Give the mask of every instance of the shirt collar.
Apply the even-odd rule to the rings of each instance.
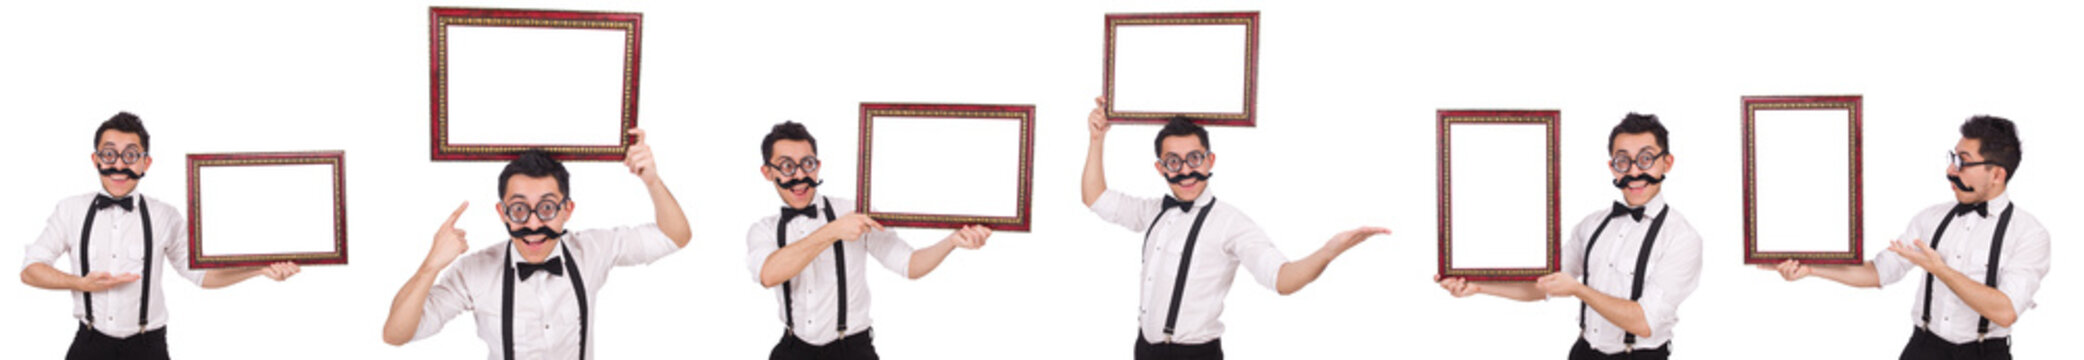
[[[518,252],[518,243],[510,239],[508,244],[505,247],[511,260],[508,266],[513,266],[516,264],[526,263],[525,257]],[[553,259],[558,259],[562,257],[564,241],[570,239],[566,238],[559,241],[558,248],[552,250],[549,256],[544,259],[545,263]],[[569,233],[565,236],[569,237]]]

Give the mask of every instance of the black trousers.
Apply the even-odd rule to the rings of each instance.
[[[126,338],[114,338],[93,330],[82,324],[78,328],[66,356],[66,360],[165,360],[169,359],[164,328],[145,332]]]
[[[770,360],[879,360],[872,342],[872,328],[857,334],[839,339],[821,346],[807,343],[794,336],[792,332],[785,330],[781,339],[770,353]]]
[[[1220,338],[1201,344],[1177,344],[1171,343],[1153,344],[1147,341],[1139,331],[1138,338],[1135,345],[1134,359],[1139,360],[1220,360],[1224,359]]]
[[[1922,328],[1915,328],[1911,338],[1898,359],[1905,360],[1949,359],[1958,360],[1975,360],[1979,359],[2006,360],[2012,359],[2009,349],[2010,343],[2008,338],[1990,338],[1982,341],[1963,344],[1954,344]]]
[[[1612,354],[1605,354],[1591,348],[1590,344],[1581,337],[1572,348],[1568,358],[1572,360],[1622,359],[1635,360],[1660,360],[1669,359],[1671,342],[1653,349],[1639,349]]]

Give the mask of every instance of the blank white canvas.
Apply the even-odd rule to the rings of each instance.
[[[1451,268],[1545,268],[1548,263],[1548,170],[1547,149],[1548,131],[1545,126],[1520,124],[1450,124],[1451,150],[1452,251]]]
[[[870,196],[872,211],[946,215],[1017,216],[1018,175],[1021,146],[1021,122],[1007,119],[983,118],[979,119],[897,117],[876,117],[871,119],[873,128]]]
[[[1244,113],[1246,25],[1132,26],[1115,26],[1114,91],[1114,110],[1122,112]]]
[[[201,188],[203,244],[201,251],[204,256],[317,252],[333,252],[335,233],[333,166],[324,164],[259,166],[204,166],[198,168]]]
[[[555,29],[471,26],[447,26],[447,65],[448,135],[450,144],[508,144],[619,145],[626,31],[590,29]]]
[[[1825,251],[1848,251],[1849,221],[1849,111],[1841,109],[1820,110],[1760,110],[1754,112],[1754,131],[1757,250],[1764,252]]]

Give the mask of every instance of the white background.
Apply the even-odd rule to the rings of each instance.
[[[1453,243],[1451,266],[1464,269],[1501,268],[1546,268],[1548,264],[1548,153],[1546,148],[1549,128],[1538,123],[1457,123],[1451,125],[1450,164],[1453,177],[1452,199]]]
[[[1389,226],[1397,233],[1359,245],[1306,290],[1286,298],[1245,283],[1228,300],[1226,350],[1239,359],[1362,357],[1557,358],[1574,340],[1577,302],[1450,298],[1429,280],[1435,266],[1434,111],[1442,107],[1563,109],[1564,218],[1574,220],[1615,200],[1603,144],[1609,128],[1629,110],[1659,114],[1671,129],[1678,163],[1666,185],[1668,201],[1688,215],[1707,243],[1701,288],[1681,307],[1677,349],[1681,358],[1893,358],[1907,338],[1914,283],[1867,291],[1814,279],[1788,285],[1773,274],[1741,265],[1740,96],[1748,95],[1865,94],[1869,255],[1899,233],[1913,211],[1951,200],[1939,153],[1954,146],[1960,121],[1985,112],[2020,121],[2028,155],[2012,198],[2053,228],[2057,264],[2017,327],[2016,353],[2027,359],[2077,354],[2083,329],[2075,245],[2078,193],[2064,185],[2079,178],[2076,105],[2084,77],[2074,5],[1936,5],[1757,1],[1723,5],[1636,3],[1603,5],[1473,2],[1431,6],[1303,2],[755,3],[711,5],[514,1],[503,7],[643,11],[646,15],[642,126],[652,132],[662,173],[686,207],[696,235],[689,248],[649,266],[618,269],[598,301],[594,331],[600,358],[761,358],[781,333],[771,293],[754,284],[744,265],[745,228],[781,204],[757,174],[758,140],[776,121],[801,120],[820,138],[827,194],[852,195],[854,134],[860,101],[1038,104],[1035,232],[997,234],[985,250],[961,252],[920,282],[873,274],[879,349],[890,358],[1128,358],[1136,319],[1137,233],[1103,223],[1076,202],[1090,99],[1099,95],[1104,12],[1263,10],[1259,128],[1214,128],[1215,194],[1250,213],[1292,258],[1308,254],[1333,233],[1364,224]],[[154,133],[158,163],[142,192],[181,205],[180,154],[196,152],[344,149],[350,152],[351,266],[311,267],[287,283],[256,281],[217,291],[168,284],[173,352],[195,358],[483,358],[487,349],[464,320],[426,341],[392,349],[377,337],[389,301],[424,256],[434,229],[460,200],[475,201],[463,223],[476,247],[497,244],[495,163],[427,162],[427,5],[416,1],[343,4],[264,2],[218,4],[30,2],[6,5],[12,20],[0,23],[0,118],[7,126],[0,150],[11,155],[8,205],[0,207],[0,259],[18,259],[59,198],[96,190],[87,155],[93,127],[119,109],[139,112]],[[65,293],[0,285],[0,344],[12,359],[58,358],[74,329]],[[574,228],[650,222],[650,210],[640,182],[615,163],[573,163]],[[1118,126],[1108,141],[1111,185],[1128,193],[1158,197],[1164,185],[1150,168],[1152,126]],[[918,247],[938,239],[945,231],[906,232]],[[491,1],[459,1],[440,5],[491,6]]]
[[[204,211],[202,228],[207,230],[202,253],[206,255],[230,255],[310,252],[329,253],[335,249],[334,167],[329,164],[301,164],[293,165],[200,166]]]
[[[993,118],[942,118],[880,116],[873,118],[872,211],[937,215],[1017,216],[1021,149],[1022,123],[1019,119]],[[820,172],[828,179],[852,179],[854,175]],[[851,163],[857,161],[858,157],[823,161]],[[835,194],[828,191],[826,195],[854,197],[855,193]]]
[[[1759,110],[1754,113],[1754,133],[1756,205],[1758,249],[1769,252],[1792,251],[1847,252],[1849,181],[1849,112],[1844,110]],[[1893,154],[1909,157],[1914,151]],[[1885,227],[1866,231],[1899,229]]]
[[[450,145],[499,144],[619,145],[626,55],[626,32],[615,29],[561,29],[454,25],[448,26]]]
[[[1244,112],[1243,94],[1247,60],[1245,56],[1247,25],[1122,25],[1116,27],[1115,70],[1116,112],[1188,112],[1240,114]]]

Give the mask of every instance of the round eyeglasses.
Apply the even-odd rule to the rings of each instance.
[[[1160,164],[1169,172],[1179,172],[1186,168],[1198,168],[1203,166],[1211,154],[1201,150],[1197,150],[1188,153],[1184,158],[1178,155],[1170,154],[1166,154],[1161,160]]]
[[[518,200],[506,204],[504,213],[511,222],[518,223],[526,223],[532,216],[546,222],[554,220],[559,216],[563,206],[569,199],[560,200],[554,199],[544,199],[532,207],[523,201]]]

